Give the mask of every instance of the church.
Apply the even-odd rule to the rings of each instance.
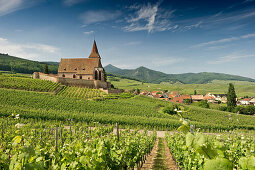
[[[88,58],[62,58],[60,62],[57,75],[49,74],[45,74],[40,72],[36,72],[33,74],[33,78],[47,80],[69,86],[75,86],[82,87],[95,88],[110,89],[111,87],[111,83],[107,82],[106,81],[106,76],[101,62],[101,58],[99,54],[95,40],[94,41],[94,42],[91,53]]]
[[[76,58],[64,59],[62,58],[60,63],[58,71],[58,75],[59,77],[68,78],[78,79],[91,80],[96,80],[105,81],[104,69],[102,66],[101,62],[101,58],[99,54],[95,40],[94,41],[94,42],[91,53],[89,57],[90,58]]]

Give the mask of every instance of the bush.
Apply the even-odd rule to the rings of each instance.
[[[204,108],[209,108],[209,103],[208,105],[207,100],[200,100],[202,101],[198,102],[198,106]]]
[[[170,115],[176,114],[176,111],[174,111],[174,107],[172,106],[167,106],[162,109],[163,113],[172,114]]]
[[[119,96],[119,98],[129,98],[134,97],[134,94],[127,92],[123,93],[122,92]]]
[[[239,112],[239,114],[252,115],[254,115],[255,113],[255,106],[248,105],[250,106],[237,106],[234,110],[235,113]]]

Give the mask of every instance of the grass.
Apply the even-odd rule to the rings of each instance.
[[[165,157],[165,153],[163,139],[161,138],[159,138],[158,145],[158,149],[156,159],[154,161],[153,170],[162,170],[166,169],[165,166],[164,161]]]
[[[143,83],[138,81],[126,79],[117,78],[111,79],[111,77],[107,78],[114,86],[115,87],[122,89],[130,89],[128,90],[139,88],[137,89],[152,91],[156,91],[154,90],[161,91],[165,90],[172,91],[179,91],[183,94],[194,94],[194,90],[196,90],[198,94],[204,94],[204,95],[209,92],[214,93],[227,93],[229,83],[233,83],[238,97],[248,96],[252,97],[253,95],[255,98],[255,83],[253,82],[239,81],[229,81],[215,80],[210,83],[206,84],[184,84],[178,83],[172,84],[164,82],[160,83],[161,84]]]

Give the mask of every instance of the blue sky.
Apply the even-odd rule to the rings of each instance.
[[[135,68],[142,66],[167,73],[206,72],[216,72],[240,75],[255,78],[255,0],[166,0],[150,1],[120,0],[9,0],[0,0],[0,52],[23,58],[40,61],[58,61],[62,58],[73,58],[88,57],[92,47],[93,40],[95,36],[100,54],[102,58],[103,65],[112,64],[121,68]]]

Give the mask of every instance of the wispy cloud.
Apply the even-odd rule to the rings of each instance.
[[[189,30],[195,28],[197,28],[204,22],[200,21],[198,23],[190,25],[184,26],[182,30],[184,31]]]
[[[146,31],[150,33],[154,31],[163,31],[167,30],[176,29],[177,26],[172,24],[170,20],[170,19],[175,11],[175,10],[166,11],[166,10],[159,8],[160,4],[160,2],[159,2],[154,5],[153,5],[149,3],[146,5],[131,6],[130,9],[131,11],[135,11],[134,15],[132,15],[128,18],[126,20],[129,25],[123,27],[124,30],[129,32],[140,31]]]
[[[39,0],[35,1],[25,0],[0,0],[0,16],[1,16],[20,10],[26,8],[28,8],[36,4],[42,2]]]
[[[85,0],[63,0],[63,3],[64,5],[69,7],[74,5],[87,1]]]
[[[181,58],[169,57],[164,58],[160,58],[154,57],[157,59],[152,60],[152,64],[155,66],[166,66],[181,62],[182,62],[185,60]]]
[[[100,10],[96,11],[88,11],[82,14],[80,17],[84,24],[90,24],[94,23],[107,21],[115,19],[121,15],[121,12],[119,11],[109,11],[103,10]]]
[[[141,44],[141,41],[130,41],[132,42],[128,42],[123,45],[127,46],[132,46]]]
[[[94,31],[88,31],[86,32],[82,32],[86,35],[89,35],[94,34]]]
[[[59,48],[50,45],[44,44],[38,44],[34,43],[24,44],[14,43],[6,39],[0,37],[0,52],[3,53],[7,53],[11,55],[28,59],[37,59],[43,58],[48,55],[51,54],[55,54],[53,55],[59,54]]]
[[[238,40],[244,39],[253,38],[255,37],[255,33],[251,33],[253,34],[248,34],[241,36],[237,37],[233,37],[221,39],[207,42],[202,43],[198,44],[192,46],[192,48],[197,48],[206,46],[215,45],[217,44],[226,43]]]
[[[242,55],[236,54],[230,54],[232,55],[228,55],[221,57],[214,61],[210,61],[207,63],[212,64],[217,64],[230,62],[235,61],[241,59],[252,57],[255,57],[255,54]]]

